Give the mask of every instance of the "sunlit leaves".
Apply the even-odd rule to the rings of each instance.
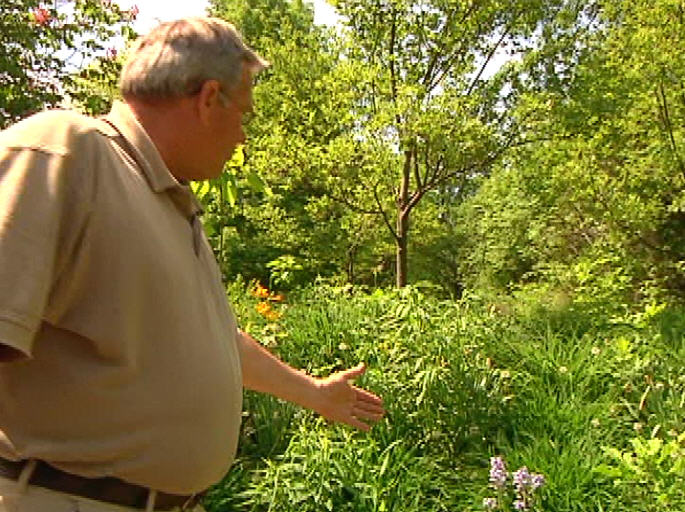
[[[109,40],[120,33],[126,33],[129,37],[133,36],[130,14],[119,9],[115,3],[106,4],[93,0],[60,0],[49,4],[33,0],[3,0],[0,30],[0,127],[4,127],[20,118],[44,107],[57,105],[70,93],[78,94],[79,90],[73,74],[96,55],[102,55]],[[88,96],[84,93],[76,99],[84,99]],[[93,78],[84,74],[83,79]],[[93,67],[92,73],[99,68]]]

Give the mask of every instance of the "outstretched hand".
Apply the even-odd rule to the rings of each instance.
[[[385,415],[382,400],[374,394],[353,385],[350,381],[360,376],[366,371],[365,363],[361,363],[355,367],[337,372],[325,378],[317,380],[319,399],[314,409],[326,419],[347,424],[364,431],[369,431],[371,423],[377,422]]]

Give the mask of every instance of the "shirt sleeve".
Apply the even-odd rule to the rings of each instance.
[[[69,190],[74,186],[68,182],[70,178],[66,169],[69,158],[64,155],[33,148],[0,148],[0,343],[10,346],[30,357],[35,335],[40,325],[54,278],[56,258],[63,238],[64,214],[68,210]]]

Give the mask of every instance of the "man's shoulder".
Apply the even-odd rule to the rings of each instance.
[[[90,140],[94,142],[103,137],[112,137],[115,133],[109,133],[113,130],[105,121],[68,110],[48,110],[33,115],[13,125],[0,133],[0,148],[7,149],[31,149],[57,155],[67,155],[81,147]]]

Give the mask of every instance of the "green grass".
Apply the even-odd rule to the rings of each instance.
[[[605,448],[611,447],[630,452],[632,438],[658,437],[667,442],[684,430],[685,380],[682,369],[685,358],[685,311],[674,306],[649,307],[637,315],[612,318],[571,305],[564,310],[549,311],[524,296],[502,309],[475,298],[459,302],[433,300],[415,290],[363,292],[359,290],[316,287],[289,296],[288,304],[276,306],[283,316],[270,324],[255,312],[256,301],[236,285],[229,291],[244,327],[290,363],[319,376],[366,360],[369,370],[359,383],[383,396],[388,411],[387,418],[367,434],[327,424],[315,415],[266,396],[247,393],[239,456],[233,470],[211,492],[205,505],[212,511],[482,511],[483,498],[492,494],[488,487],[489,457],[501,454],[512,470],[524,465],[547,478],[538,509],[553,511],[597,511],[650,510],[685,511],[685,497],[668,497],[657,503],[660,488],[669,483],[685,488],[685,476],[665,466],[647,468],[645,473],[618,476]]]

